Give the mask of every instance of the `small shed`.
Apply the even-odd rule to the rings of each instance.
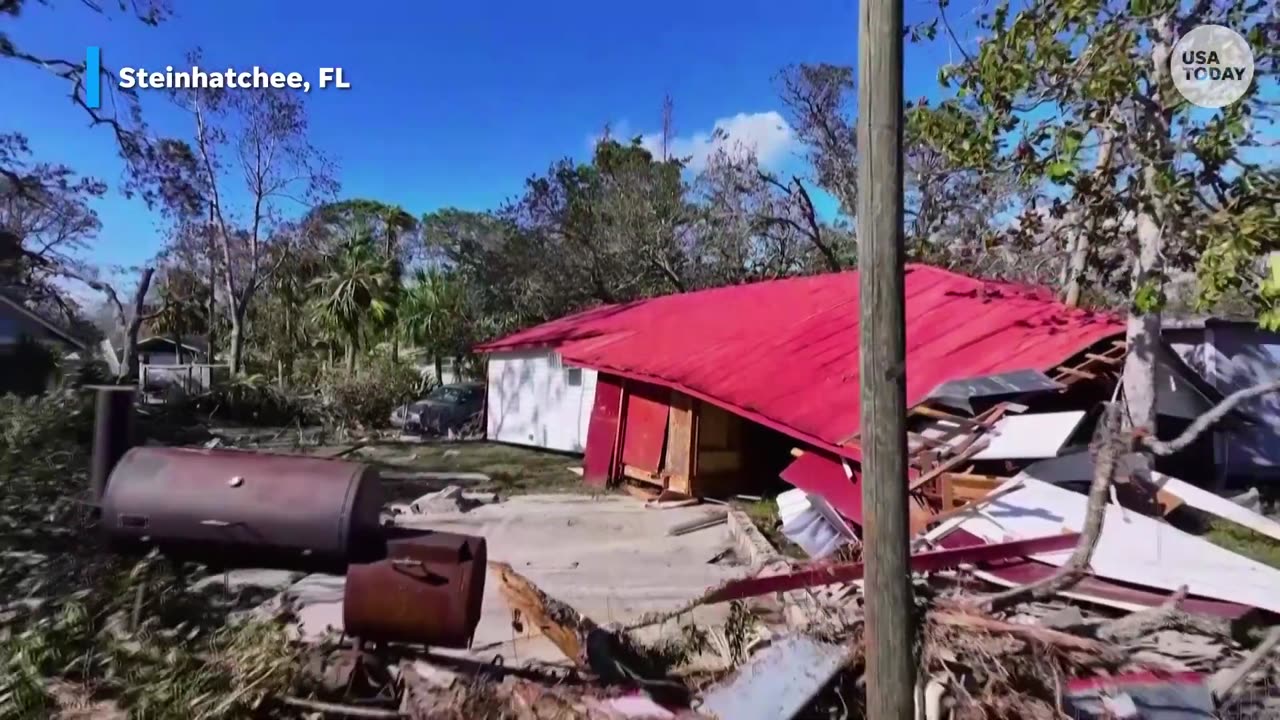
[[[160,336],[152,336],[138,341],[137,348],[139,363],[151,365],[179,365],[191,363],[202,363],[206,361],[207,345],[205,339],[192,337],[175,338]]]
[[[486,435],[489,440],[573,453],[583,453],[587,443],[587,430],[596,389],[597,374],[595,370],[566,364],[560,354],[552,347],[514,343],[490,348],[487,368]]]

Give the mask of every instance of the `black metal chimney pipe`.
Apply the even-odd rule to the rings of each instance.
[[[135,443],[135,400],[137,389],[134,385],[88,386],[96,392],[94,435],[90,471],[92,502],[96,507],[100,504],[111,472],[121,458]]]

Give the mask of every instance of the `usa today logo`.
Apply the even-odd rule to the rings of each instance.
[[[1249,88],[1254,72],[1254,61],[1252,51],[1245,39],[1232,29],[1219,25],[1201,25],[1182,36],[1174,47],[1171,59],[1171,74],[1175,87],[1192,104],[1207,108],[1218,108],[1237,102]]]

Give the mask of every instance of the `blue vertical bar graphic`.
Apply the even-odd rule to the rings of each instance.
[[[86,53],[85,78],[86,100],[87,107],[96,109],[100,107],[101,99],[100,74],[101,76],[100,48],[96,46],[88,46]]]

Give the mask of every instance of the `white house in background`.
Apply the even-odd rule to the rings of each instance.
[[[1195,318],[1163,319],[1163,336],[1183,360],[1223,395],[1271,380],[1280,379],[1280,334],[1259,328],[1255,322],[1199,317]],[[1259,480],[1280,481],[1280,394],[1272,393],[1242,403],[1237,407],[1253,420],[1252,424],[1214,432],[1213,445],[1219,483],[1247,485]]]
[[[585,451],[588,426],[595,394],[597,375],[596,370],[564,366],[558,353],[550,348],[495,350],[488,357],[487,384],[487,439],[580,454]]]

